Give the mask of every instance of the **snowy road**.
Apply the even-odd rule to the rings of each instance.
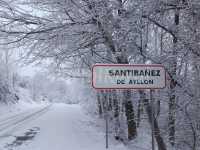
[[[90,124],[91,118],[85,114],[79,105],[53,104],[55,105],[51,106],[47,112],[36,119],[22,126],[20,131],[16,131],[16,132],[12,134],[16,136],[23,133],[29,129],[37,128],[39,131],[35,133],[34,137],[31,141],[26,141],[19,146],[12,147],[12,148],[8,147],[4,147],[5,150],[9,149],[16,150],[105,150],[105,144],[104,133],[97,130],[94,126]],[[126,148],[122,145],[113,140],[110,145],[109,150],[126,150]]]
[[[3,118],[0,118],[0,138],[2,138],[10,136],[14,131],[15,130],[19,128],[25,123],[32,120],[36,117],[36,118],[40,116],[42,114],[46,112],[51,106],[52,105],[49,105],[44,107],[38,108],[38,107],[34,109],[29,110],[13,115]]]

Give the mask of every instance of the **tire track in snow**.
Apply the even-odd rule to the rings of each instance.
[[[11,116],[7,117],[3,119],[0,119],[0,127],[5,124],[7,124],[11,121],[13,121],[13,120],[28,114],[30,113],[30,109],[29,111],[25,111]]]
[[[17,127],[21,125],[20,124],[30,120],[30,122],[33,118],[38,116],[39,114],[39,116],[47,112],[48,110],[51,106],[52,105],[49,105],[45,107],[32,113],[27,114],[29,115],[23,116],[25,112],[8,118],[9,119],[5,119],[4,123],[1,123],[0,126],[0,138],[6,137],[11,135],[12,132],[9,132],[9,131],[5,133],[1,134],[3,132],[8,130],[12,130],[12,129]],[[8,120],[10,121],[5,121]]]

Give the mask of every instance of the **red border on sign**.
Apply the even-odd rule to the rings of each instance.
[[[166,86],[166,80],[167,78],[165,68],[163,65],[159,64],[96,64],[92,66],[92,86],[94,89],[101,90],[106,90],[121,89],[164,89]],[[98,88],[94,86],[94,77],[95,79],[94,72],[94,68],[97,66],[117,66],[115,67],[120,66],[129,67],[133,66],[140,67],[160,67],[164,69],[165,73],[165,86],[161,88],[139,88],[135,87],[135,88],[132,87],[130,88],[131,87],[125,88],[126,87],[122,88],[118,87],[120,88]]]

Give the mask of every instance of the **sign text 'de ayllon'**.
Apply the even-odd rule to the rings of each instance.
[[[158,65],[154,64],[154,65],[139,64],[135,65],[115,64],[97,64],[93,66],[92,73],[92,84],[95,89],[161,89],[165,87],[166,85],[166,73],[164,68],[162,65]]]

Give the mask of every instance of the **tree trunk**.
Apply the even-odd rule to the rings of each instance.
[[[152,121],[154,124],[154,135],[158,146],[158,150],[167,150],[166,146],[162,137],[160,133],[160,131],[157,120],[154,116],[152,119],[152,108],[149,102],[149,99],[146,98],[146,95],[143,91],[139,91],[140,95],[141,99],[142,98],[145,108],[148,118],[148,120],[151,126],[152,126]]]
[[[129,64],[127,56],[123,54],[122,50],[118,48],[113,40],[112,35],[106,28],[98,19],[97,21],[98,16],[97,16],[93,18],[92,17],[93,22],[98,28],[102,35],[105,40],[105,44],[115,56],[116,53],[119,53],[119,56],[116,56],[116,59],[117,63],[122,64]],[[130,140],[136,137],[137,133],[136,131],[137,131],[135,120],[134,110],[133,108],[131,96],[131,92],[132,91],[128,90],[124,93],[127,93],[125,97],[125,110],[127,119],[128,131],[128,139]],[[88,7],[90,10],[94,9],[94,6],[91,5],[91,3],[88,3]],[[119,16],[122,12],[123,8],[121,8],[120,12],[119,10]],[[122,0],[118,1],[122,4]],[[107,4],[106,2],[104,6],[107,6]],[[110,15],[112,15],[111,13]]]
[[[137,127],[139,127],[141,119],[142,107],[142,103],[141,98],[138,103],[137,114]]]
[[[176,96],[175,92],[176,84],[174,80],[172,79],[176,79],[176,75],[177,61],[176,57],[177,57],[177,42],[177,37],[174,37],[173,40],[174,48],[172,54],[173,55],[170,68],[171,68],[171,73],[173,77],[170,82],[170,90],[169,107],[169,120],[168,124],[169,128],[169,140],[172,146],[173,145],[175,144],[175,121],[176,103]],[[177,32],[178,32],[179,18],[179,10],[175,10],[174,23],[175,23],[176,31]]]
[[[113,107],[112,93],[111,91],[108,91],[107,96],[108,94],[108,110],[111,111],[112,111]]]
[[[113,94],[113,108],[114,114],[115,128],[115,138],[116,140],[120,140],[121,139],[120,134],[120,124],[119,115],[120,111],[119,104],[119,99],[117,98],[117,94],[115,90],[114,90],[112,94]]]
[[[102,105],[100,93],[97,91],[97,98],[98,108],[99,116],[102,117],[103,110],[102,109]]]
[[[135,115],[132,102],[131,97],[131,92],[130,90],[126,90],[125,92],[124,90],[125,104],[125,113],[127,118],[128,132],[128,139],[131,140],[135,138],[137,134],[137,128],[135,120]]]

